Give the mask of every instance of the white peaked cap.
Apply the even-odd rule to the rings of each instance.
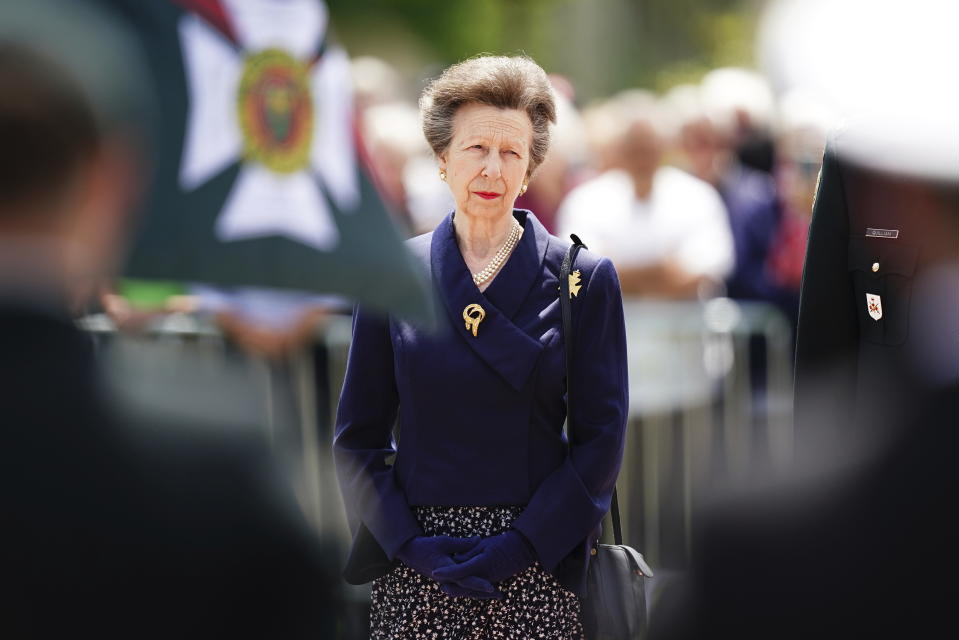
[[[837,151],[855,161],[877,169],[934,179],[959,180],[959,2],[946,0],[772,0],[760,24],[758,47],[760,60],[775,90],[780,94],[797,89],[816,94],[845,123],[837,138]]]

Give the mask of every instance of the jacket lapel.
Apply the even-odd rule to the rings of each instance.
[[[437,228],[433,234],[431,246],[431,266],[432,276],[452,322],[454,333],[458,333],[468,346],[515,390],[522,389],[530,375],[543,348],[539,341],[532,338],[513,323],[510,318],[514,314],[539,273],[538,244],[527,219],[527,228],[520,245],[493,283],[508,279],[511,271],[517,280],[504,282],[497,299],[505,307],[501,309],[480,291],[474,283],[456,242],[453,226],[453,216],[451,213]],[[482,306],[485,316],[478,326],[476,336],[465,326],[464,311],[471,304]],[[514,258],[520,258],[516,265],[512,264]]]

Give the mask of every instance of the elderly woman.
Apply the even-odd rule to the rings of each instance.
[[[440,303],[442,331],[430,333],[399,320],[378,318],[361,309],[355,314],[353,340],[337,417],[334,447],[341,486],[354,538],[344,577],[353,584],[372,581],[371,638],[582,638],[579,602],[590,552],[611,497],[622,454],[627,405],[625,336],[621,296],[616,274],[609,260],[581,251],[571,279],[574,411],[566,439],[566,380],[558,278],[569,243],[550,235],[531,212],[512,208],[546,154],[555,110],[551,86],[543,70],[527,57],[477,57],[450,67],[424,91],[421,102],[425,135],[438,159],[440,177],[451,189],[456,207],[433,232],[410,240],[410,248],[429,268]],[[391,438],[395,422],[399,432],[398,444]]]

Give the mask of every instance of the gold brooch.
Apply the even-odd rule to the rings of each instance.
[[[581,274],[580,270],[574,270],[569,276],[569,284],[570,298],[577,296],[581,288]]]
[[[485,310],[479,305],[474,303],[467,306],[463,312],[463,318],[465,322],[465,326],[468,331],[471,331],[473,336],[476,337],[479,324],[482,322],[485,317]]]

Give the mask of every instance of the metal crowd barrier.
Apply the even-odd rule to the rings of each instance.
[[[144,329],[119,333],[105,315],[83,317],[80,325],[93,335],[118,403],[131,406],[136,411],[161,411],[191,422],[198,416],[210,422],[236,425],[240,428],[258,428],[287,465],[301,506],[310,521],[320,532],[342,539],[347,527],[333,467],[330,444],[332,417],[335,406],[325,386],[341,385],[345,361],[331,360],[329,383],[317,379],[318,356],[322,366],[324,344],[333,345],[329,352],[339,354],[339,345],[349,343],[350,319],[335,317],[324,332],[317,335],[318,350],[304,348],[280,364],[245,354],[232,345],[208,318],[190,314],[173,314],[157,319]]]
[[[642,551],[653,566],[681,571],[688,566],[696,506],[715,481],[743,481],[770,468],[783,468],[792,457],[792,330],[784,315],[772,306],[756,303],[741,303],[723,297],[703,302],[660,302],[628,299],[625,303],[630,384],[630,419],[623,465],[618,484],[620,504],[624,506],[624,539]]]
[[[772,307],[720,298],[702,302],[657,302],[631,299],[625,302],[631,399],[627,448],[618,485],[626,541],[641,549],[652,565],[682,569],[687,563],[697,497],[717,476],[745,477],[759,467],[784,465],[792,455],[791,399],[792,331],[784,316]],[[162,393],[189,396],[197,385],[183,380],[183,370],[196,370],[198,379],[228,383],[219,404],[231,404],[229,393],[242,394],[244,419],[261,425],[270,441],[291,460],[300,501],[312,523],[346,543],[349,537],[332,463],[330,445],[335,406],[343,378],[350,338],[350,318],[336,316],[317,337],[320,350],[304,350],[281,366],[236,352],[209,321],[191,315],[172,315],[137,334],[117,334],[103,316],[92,316],[81,321],[102,346],[107,369],[122,370],[127,395],[143,395],[143,389],[154,389],[139,401],[167,407],[179,403],[176,397],[156,397]]]

